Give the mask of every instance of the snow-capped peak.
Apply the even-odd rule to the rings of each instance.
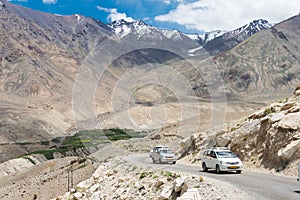
[[[257,19],[259,20],[254,20],[251,22],[233,31],[233,34],[237,35],[243,32],[248,35],[252,35],[262,30],[267,29],[272,27],[273,25],[266,20],[262,19]]]
[[[132,22],[128,22],[123,19],[120,20],[112,22],[108,25],[115,33],[117,35],[120,37],[124,37],[130,34],[134,34],[138,36],[138,38],[149,39],[160,39],[167,38],[173,40],[182,40],[182,35],[180,34],[182,33],[177,30],[163,30],[147,24],[142,21],[136,20]]]
[[[214,31],[206,32],[199,34],[184,34],[187,36],[192,39],[197,41],[201,44],[203,45],[204,44],[222,35],[227,32],[229,31],[220,30],[216,30]]]
[[[151,32],[151,29],[157,29],[154,27],[152,27],[148,25],[141,21],[137,20],[130,22],[128,22],[123,19],[115,21],[114,21],[107,25],[115,32],[115,34],[121,37],[125,37],[126,36],[130,33],[141,34],[146,34],[147,32]]]

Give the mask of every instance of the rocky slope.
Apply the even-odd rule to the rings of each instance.
[[[63,195],[53,199],[54,200],[81,199],[145,199],[145,200],[152,199],[165,200],[169,199],[178,200],[191,199],[195,200],[200,199],[240,199],[241,197],[244,199],[253,199],[252,197],[231,185],[207,178],[199,177],[195,177],[187,174],[170,172],[171,171],[157,171],[150,169],[145,169],[126,163],[120,159],[114,159],[100,165],[90,179],[88,179],[78,184],[68,192]]]
[[[253,20],[252,22],[232,31],[219,31],[205,34],[205,35],[200,42],[204,47],[206,50],[212,54],[220,53],[221,52],[231,49],[247,39],[253,35],[263,30],[271,28],[272,26],[268,21],[261,19],[257,20]],[[212,39],[211,35],[213,35]]]
[[[228,147],[232,150],[245,162],[257,167],[273,170],[278,172],[282,171],[290,174],[294,174],[297,172],[296,168],[297,164],[300,160],[300,108],[300,88],[295,91],[294,96],[273,104],[252,114],[247,117],[230,124],[225,127],[220,127],[217,129],[198,135],[196,134],[189,137],[182,141],[181,145],[184,152],[189,149],[200,153],[195,157],[199,157],[203,149],[214,146],[224,146]]]

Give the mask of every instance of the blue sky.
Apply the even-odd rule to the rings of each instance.
[[[122,18],[126,20],[142,20],[148,24],[166,29],[175,29],[189,33],[196,33],[204,31],[221,30],[232,30],[241,26],[253,20],[262,18],[267,20],[272,23],[276,23],[286,19],[299,13],[300,4],[300,0],[211,0],[8,0],[12,3],[22,5],[33,9],[55,14],[65,15],[80,14],[98,19],[105,23]]]

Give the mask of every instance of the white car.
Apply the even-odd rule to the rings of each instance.
[[[149,155],[151,159],[153,157],[151,156],[155,153],[153,152],[156,152],[160,149],[169,149],[169,147],[167,146],[162,145],[158,145],[156,146],[151,149]]]
[[[164,148],[160,148],[156,150],[151,154],[151,156],[153,163],[170,163],[175,164],[176,162],[176,158],[175,154],[171,150]]]
[[[205,150],[201,158],[200,158],[202,166],[203,171],[207,172],[209,170],[207,169],[212,169],[216,170],[217,174],[223,171],[234,171],[237,173],[241,173],[243,168],[243,165],[240,159],[231,151],[225,148],[221,147],[216,147],[209,149]]]

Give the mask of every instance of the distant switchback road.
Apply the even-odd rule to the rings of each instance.
[[[200,165],[199,167],[190,165],[178,164],[173,165],[167,164],[153,164],[148,154],[133,154],[126,157],[125,159],[130,162],[140,166],[148,166],[156,169],[173,171],[189,173],[189,174],[205,176],[223,181],[230,183],[235,186],[246,192],[258,200],[300,200],[300,183],[296,181],[296,177],[289,177],[279,176],[271,174],[266,173],[252,172],[246,170],[241,174],[229,173],[217,174],[213,171],[209,172],[202,172]]]

